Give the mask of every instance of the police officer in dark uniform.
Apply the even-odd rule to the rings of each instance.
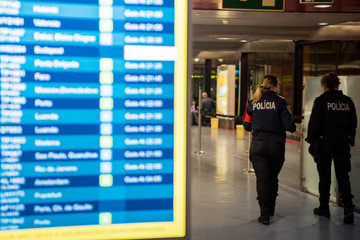
[[[277,78],[272,75],[266,75],[263,79],[261,85],[254,94],[252,101],[250,101],[246,109],[247,113],[252,119],[252,123],[244,125],[245,130],[252,131],[253,136],[250,149],[250,159],[254,168],[257,180],[257,196],[261,214],[258,221],[267,226],[270,222],[270,216],[274,215],[276,199],[278,192],[278,176],[285,160],[285,149],[286,135],[285,131],[295,132],[300,138],[302,135],[296,128],[294,121],[289,110],[285,99],[278,95],[279,91],[279,86]]]
[[[310,143],[309,152],[313,155],[316,162],[320,180],[319,182],[320,206],[314,209],[314,214],[330,218],[329,203],[331,179],[331,164],[333,158],[341,200],[344,205],[344,223],[348,224],[352,224],[354,220],[354,213],[353,215],[354,206],[352,200],[351,187],[349,177],[349,173],[351,169],[350,158],[350,145],[354,145],[355,136],[357,124],[357,118],[354,104],[350,97],[343,94],[341,90],[337,90],[339,86],[340,81],[337,75],[333,73],[329,73],[321,79],[321,86],[323,94],[315,99],[308,127],[308,134],[306,141]]]

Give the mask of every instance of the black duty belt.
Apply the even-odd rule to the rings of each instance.
[[[276,132],[266,131],[256,130],[252,130],[252,135],[255,136],[260,135],[258,134],[271,135],[278,135],[283,137],[287,137],[286,136],[285,132]]]

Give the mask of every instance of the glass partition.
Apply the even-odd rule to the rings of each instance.
[[[356,136],[355,147],[352,147],[351,154],[351,161],[352,169],[350,175],[351,184],[352,188],[352,193],[355,197],[353,201],[355,205],[360,206],[360,188],[358,185],[360,182],[360,130],[359,126],[360,112],[360,99],[358,94],[360,90],[360,76],[348,76],[343,78],[342,85],[344,93],[345,94],[351,97],[355,105],[357,112],[358,122],[358,126]]]

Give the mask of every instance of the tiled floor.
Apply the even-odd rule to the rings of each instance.
[[[320,218],[312,213],[314,207],[318,206],[318,199],[314,196],[302,192],[296,189],[298,178],[299,145],[286,143],[286,162],[281,174],[278,200],[275,215],[271,220],[271,224],[267,226],[258,223],[259,210],[256,198],[255,182],[256,183],[255,175],[242,172],[247,168],[247,156],[248,140],[246,135],[244,140],[236,139],[236,132],[222,129],[212,129],[208,127],[202,127],[202,140],[201,149],[206,153],[201,155],[194,153],[198,150],[197,138],[198,127],[194,125],[191,129],[191,137],[190,141],[192,145],[190,162],[191,166],[191,219],[190,240],[225,240],[242,239],[251,240],[255,239],[274,240],[295,240],[299,239],[314,240],[318,239],[329,240],[351,240],[360,239],[360,214],[355,214],[355,225],[346,225],[342,224],[343,214],[343,209],[331,203],[331,219]]]

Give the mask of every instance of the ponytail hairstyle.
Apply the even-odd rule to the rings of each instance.
[[[272,88],[278,86],[278,80],[276,76],[272,75],[266,75],[262,80],[262,84],[259,86],[254,95],[252,99],[253,103],[257,103],[261,98],[264,92],[272,90]]]
[[[335,73],[329,73],[322,77],[321,81],[321,85],[325,86],[324,87],[329,89],[332,90],[338,89],[339,85],[340,85],[340,81],[338,77]]]

